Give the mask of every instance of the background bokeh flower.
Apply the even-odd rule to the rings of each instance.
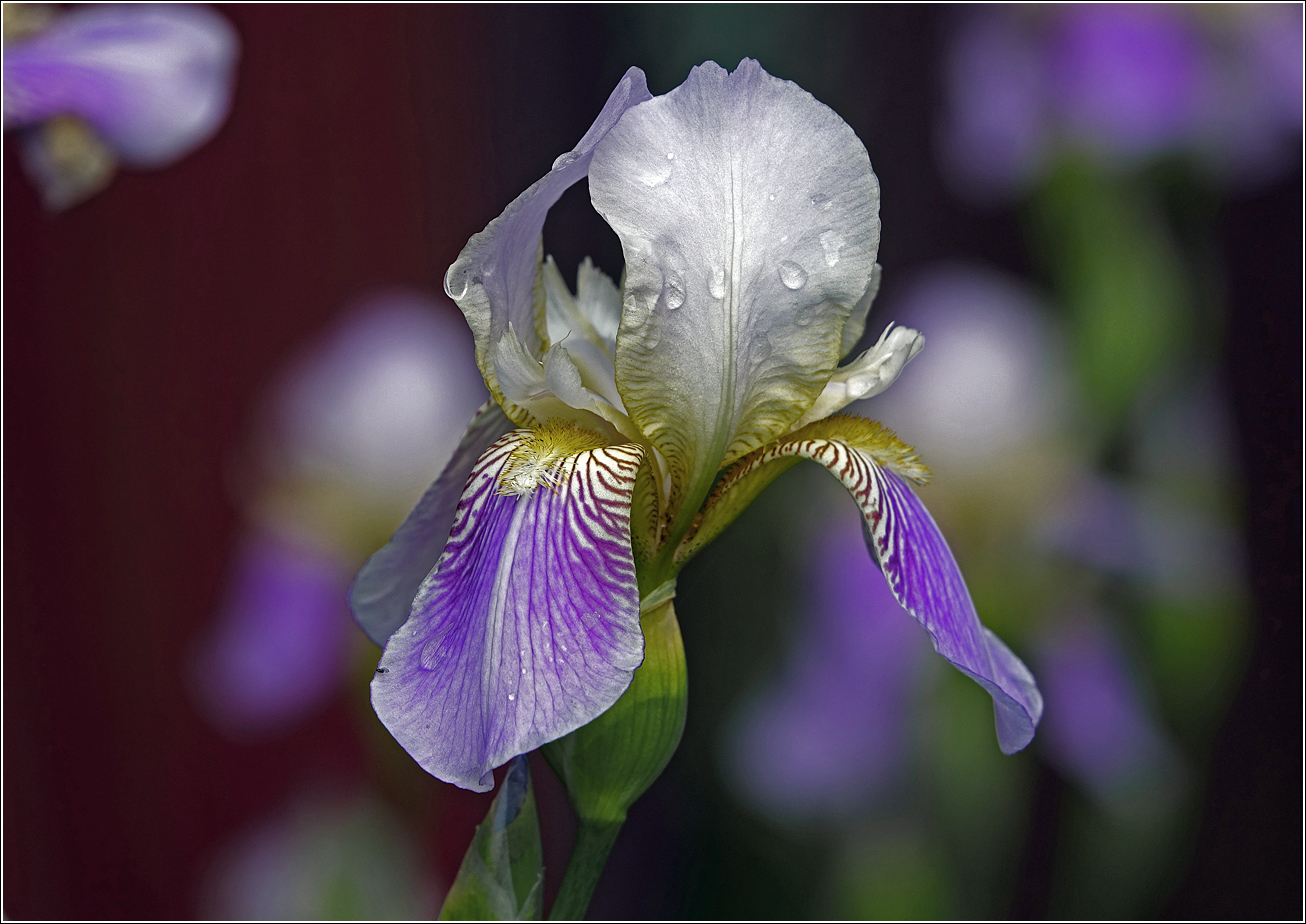
[[[160,168],[182,158],[207,141],[220,128],[229,111],[240,42],[226,18],[204,5],[94,5],[59,11],[54,4],[12,4],[4,9],[4,129],[24,128],[23,162],[49,209],[57,211],[80,202],[108,184],[118,161],[132,168]]]
[[[346,606],[347,589],[360,562],[392,531],[445,464],[486,392],[471,356],[470,334],[451,312],[418,291],[388,291],[361,298],[318,342],[304,349],[273,385],[238,482],[251,530],[235,558],[226,599],[196,658],[196,685],[204,709],[224,730],[237,735],[287,729],[322,705],[350,676],[351,656],[363,643]]]

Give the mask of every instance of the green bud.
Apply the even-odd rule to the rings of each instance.
[[[653,592],[646,600],[647,609],[640,618],[645,642],[645,657],[627,690],[611,708],[590,723],[560,739],[543,746],[542,752],[564,785],[582,822],[623,823],[628,809],[659,776],[679,744],[685,724],[687,696],[687,673],[682,640],[669,590],[665,593]]]
[[[537,920],[541,917],[543,877],[541,836],[530,777],[528,759],[522,755],[514,758],[485,819],[478,827],[439,915],[440,920]]]

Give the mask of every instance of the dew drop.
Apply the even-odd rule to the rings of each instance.
[[[683,282],[676,274],[666,276],[664,294],[667,308],[671,310],[677,309],[683,305],[686,299],[686,295]]]
[[[672,172],[672,164],[669,160],[654,163],[639,173],[638,178],[645,186],[652,188],[665,183],[669,178]]]
[[[673,160],[675,156],[673,152],[668,152],[667,155],[667,159],[669,160]]]
[[[527,674],[527,669],[523,667],[521,671],[522,676]]]
[[[779,264],[778,271],[782,282],[789,290],[798,290],[804,286],[808,277],[807,271],[799,265],[791,261],[784,261]]]
[[[773,193],[772,192],[769,196],[769,201],[775,201],[776,197],[777,196]]]
[[[457,301],[466,295],[469,285],[470,267],[456,265],[451,267],[446,276],[445,289],[449,297]]]
[[[514,694],[509,693],[507,697],[509,701],[514,701],[515,699],[515,694]]]
[[[819,242],[824,252],[825,261],[828,267],[835,267],[839,261],[840,251],[845,243],[844,237],[835,230],[827,230],[819,236]]]
[[[714,299],[723,299],[726,293],[725,278],[725,272],[723,267],[713,267],[710,274],[708,282],[709,292]]]
[[[831,197],[823,193],[811,195],[810,200],[813,206],[819,210],[823,211],[829,208],[831,204]]]
[[[563,154],[556,158],[552,165],[551,169],[555,171],[574,163],[579,159],[580,154],[574,151],[570,151]]]

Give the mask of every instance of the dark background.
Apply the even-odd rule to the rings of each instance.
[[[4,914],[14,918],[192,917],[200,879],[215,847],[272,805],[307,768],[360,777],[368,770],[349,695],[288,737],[256,745],[230,743],[203,723],[187,691],[185,669],[200,631],[212,615],[240,522],[226,483],[255,396],[296,345],[323,327],[359,290],[403,282],[433,290],[462,244],[580,137],[627,65],[644,66],[655,95],[683,80],[666,62],[697,53],[732,68],[745,52],[835,108],[866,143],[883,188],[885,278],[943,256],[973,256],[1021,274],[1031,272],[1015,212],[975,213],[949,196],[929,150],[946,8],[779,8],[731,14],[763,25],[736,30],[735,47],[695,49],[695,37],[658,31],[657,11],[574,7],[239,7],[225,8],[244,44],[231,119],[212,142],[169,170],[121,174],[104,194],[57,217],[44,214],[7,138],[4,157]],[[1300,173],[1224,206],[1219,219],[1229,278],[1230,326],[1223,357],[1236,408],[1257,629],[1251,664],[1216,743],[1191,864],[1165,909],[1173,917],[1296,917],[1301,910],[1302,190]],[[758,890],[756,907],[723,904],[701,870],[731,871],[730,859],[712,855],[718,813],[701,781],[709,758],[691,747],[703,734],[692,706],[686,748],[634,814],[595,902],[594,915],[777,917],[790,912]],[[565,269],[590,252],[611,274],[620,271],[618,246],[575,189],[549,219],[550,248]],[[1041,917],[1059,804],[1055,778],[1037,800],[1014,914]],[[484,806],[479,797],[439,790],[424,810],[442,819],[432,852],[448,879]],[[713,644],[708,614],[687,602],[681,615],[692,672],[695,647]]]

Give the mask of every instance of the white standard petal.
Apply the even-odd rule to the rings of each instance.
[[[795,429],[838,412],[854,401],[872,397],[886,390],[896,379],[908,361],[917,355],[924,346],[924,336],[915,330],[890,324],[881,336],[878,342],[850,364],[837,370],[826,385],[818,399],[795,425]]]
[[[475,337],[477,362],[493,395],[498,399],[501,395],[490,355],[510,323],[531,355],[541,356],[547,332],[543,292],[537,292],[536,270],[541,254],[541,236],[547,212],[568,188],[586,176],[595,147],[632,106],[650,98],[642,71],[632,67],[614,90],[590,129],[573,150],[558,157],[549,173],[521,194],[481,232],[473,236],[445,275],[445,290],[461,308]],[[520,416],[514,408],[504,407],[510,417]]]
[[[837,114],[792,83],[769,76],[755,61],[745,59],[733,74],[710,62],[694,69],[682,87],[629,110],[595,151],[589,175],[592,202],[621,238],[627,273],[616,357],[618,388],[631,417],[665,457],[688,496],[703,496],[719,468],[787,430],[817,397],[839,360],[845,322],[870,283],[879,239],[878,186],[863,144]]]

